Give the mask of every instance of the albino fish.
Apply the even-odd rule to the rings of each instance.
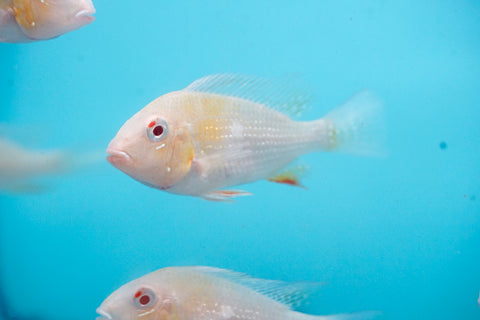
[[[88,24],[94,20],[95,9],[91,0],[0,0],[0,42],[8,42],[12,43],[29,42],[40,40],[44,40],[56,37],[68,32],[82,27]]]
[[[136,319],[149,320],[277,320],[360,320],[375,318],[380,312],[365,312],[324,316],[315,316],[293,311],[292,308],[298,306],[318,284],[309,282],[289,283],[271,280],[255,279],[241,273],[210,267],[171,267],[158,270],[125,284],[110,295],[96,311],[100,316],[96,320],[132,320]]]
[[[381,116],[382,106],[370,92],[361,92],[320,119],[306,122],[295,121],[281,111],[297,111],[303,109],[309,102],[308,96],[291,88],[285,83],[272,83],[262,79],[235,75],[221,74],[201,78],[182,90],[169,93],[158,98],[139,111],[123,125],[108,147],[108,161],[114,166],[144,184],[172,193],[202,197],[209,200],[221,201],[251,193],[238,190],[224,190],[224,188],[264,179],[294,185],[301,185],[294,168],[284,168],[301,155],[314,151],[335,151],[368,155],[377,152],[383,134]]]
[[[28,150],[21,146],[5,138],[0,136],[0,191],[27,193],[35,193],[44,191],[45,187],[38,184],[35,178],[64,173],[68,172],[78,167],[95,161],[95,156],[93,154],[77,156],[66,152],[54,150],[46,151],[38,151]]]

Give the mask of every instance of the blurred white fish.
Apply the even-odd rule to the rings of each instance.
[[[8,42],[12,43],[29,42],[40,40],[44,40],[56,37],[68,32],[82,27],[88,24],[94,20],[95,9],[91,0],[0,0],[0,42]]]
[[[2,191],[21,193],[36,193],[44,191],[45,187],[36,182],[35,178],[59,174],[67,173],[79,167],[99,161],[101,154],[89,154],[75,155],[67,152],[56,150],[42,151],[28,150],[16,143],[0,136],[0,192]]]
[[[96,311],[100,316],[96,320],[132,320],[136,319],[149,320],[328,320],[361,320],[372,319],[381,313],[377,312],[364,312],[326,316],[315,316],[293,311],[292,307],[298,306],[307,296],[309,292],[314,290],[320,284],[311,282],[288,283],[280,281],[258,279],[252,278],[244,274],[211,267],[171,267],[161,269],[125,284],[109,296]]]
[[[182,90],[166,94],[153,101],[128,120],[120,129],[107,148],[108,161],[117,168],[144,184],[172,193],[202,197],[209,200],[224,201],[236,196],[251,195],[246,191],[222,189],[263,179],[280,183],[299,186],[298,171],[285,167],[302,154],[319,151],[368,155],[378,153],[384,135],[381,103],[369,92],[362,92],[315,121],[294,121],[286,113],[294,114],[310,103],[309,95],[285,82],[278,83],[240,75],[220,74],[201,78]]]

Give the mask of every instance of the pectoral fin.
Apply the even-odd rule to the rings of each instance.
[[[232,198],[243,196],[249,196],[254,194],[241,190],[215,190],[217,191],[212,191],[205,194],[201,196],[203,198],[210,201],[227,202],[233,202]]]
[[[171,142],[172,147],[168,149],[171,153],[168,156],[159,154],[159,159],[166,157],[168,157],[168,161],[165,165],[166,170],[167,170],[162,183],[166,186],[172,186],[185,177],[186,174],[190,171],[195,154],[194,153],[194,149],[191,137],[188,131],[182,130],[178,130],[175,135],[175,136]],[[159,149],[160,153],[163,149]]]

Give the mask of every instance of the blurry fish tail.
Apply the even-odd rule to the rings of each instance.
[[[339,314],[324,316],[314,316],[298,313],[299,317],[296,317],[296,320],[366,320],[377,319],[383,314],[378,311],[362,311],[364,312],[359,312]]]
[[[97,151],[92,151],[71,155],[70,156],[72,168],[76,169],[97,164],[103,162],[105,158],[105,151],[99,151],[101,150]]]
[[[78,153],[68,152],[59,152],[58,156],[57,161],[54,165],[55,169],[58,173],[63,173],[75,171],[101,162],[104,160],[104,151],[93,151],[89,152]]]
[[[362,91],[350,98],[347,102],[331,111],[323,118],[317,121],[322,123],[322,134],[318,136],[323,136],[322,147],[323,150],[366,156],[385,156],[387,152],[385,147],[386,131],[383,114],[383,108],[382,104],[374,94],[368,91]]]

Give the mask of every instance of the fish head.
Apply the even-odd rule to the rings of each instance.
[[[170,108],[176,101],[169,96],[165,95],[155,100],[128,120],[120,129],[107,148],[107,160],[115,167],[135,179],[149,186],[165,190],[169,189],[184,177],[190,169],[194,154],[194,149],[188,124],[185,123],[181,113],[177,108]]]
[[[86,25],[94,20],[93,14],[95,13],[95,9],[91,0],[13,0],[13,11],[16,21],[20,28],[27,37],[32,40],[41,40],[53,38]]]
[[[178,319],[177,312],[177,301],[175,297],[164,288],[151,281],[147,281],[148,277],[143,277],[132,281],[122,286],[107,297],[96,311],[100,316],[95,320],[132,320],[136,319],[140,320],[169,320]]]

